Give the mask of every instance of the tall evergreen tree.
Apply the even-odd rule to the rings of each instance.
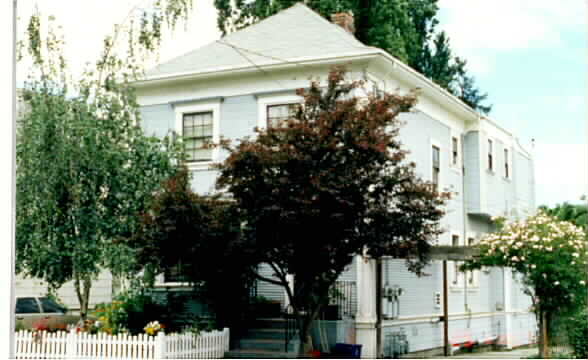
[[[334,12],[350,11],[354,14],[357,39],[367,45],[381,48],[407,64],[456,96],[477,111],[486,114],[490,112],[491,106],[481,104],[487,98],[487,94],[481,92],[475,85],[473,76],[468,75],[463,62],[452,54],[447,34],[435,30],[439,22],[436,17],[438,11],[437,0],[307,0],[306,5],[328,19]],[[240,29],[276,13],[295,4],[298,0],[215,0],[215,6],[219,12],[218,27],[225,34]]]

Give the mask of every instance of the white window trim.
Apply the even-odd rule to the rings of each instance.
[[[212,142],[218,144],[220,140],[220,107],[221,99],[215,101],[201,102],[196,101],[185,104],[177,105],[174,107],[175,115],[175,129],[179,136],[183,136],[183,118],[184,114],[204,112],[212,112],[213,122],[213,129]],[[187,166],[189,170],[196,170],[209,169],[211,165],[219,160],[219,147],[212,148],[212,157],[210,161],[198,162],[188,162]]]
[[[504,145],[503,149],[503,153],[504,155],[504,150],[508,150],[508,155],[506,159],[503,159],[506,163],[507,161],[509,172],[507,177],[505,171],[504,166],[504,161],[502,165],[503,169],[502,168],[503,175],[503,179],[507,181],[511,181],[512,179],[513,174],[512,153],[512,148],[505,146]]]
[[[438,188],[438,192],[443,191],[443,180],[442,182],[443,174],[443,166],[444,164],[442,159],[443,149],[440,142],[434,138],[430,138],[429,145],[429,162],[430,160],[429,167],[429,178],[432,183],[433,179],[433,160],[432,156],[433,146],[439,148],[439,171]]]
[[[496,165],[497,167],[496,158],[496,146],[497,144],[496,139],[492,138],[488,136],[485,143],[485,150],[484,155],[485,157],[486,171],[491,174],[495,174],[496,172]],[[492,153],[491,151],[492,159],[492,169],[490,168],[488,160],[489,148],[489,141],[493,142],[492,143]]]
[[[301,104],[303,100],[303,97],[293,94],[288,94],[286,95],[283,94],[279,95],[266,95],[258,97],[258,111],[257,128],[261,130],[267,128],[267,107],[272,105],[291,104]]]

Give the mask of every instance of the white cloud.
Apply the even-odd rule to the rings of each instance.
[[[439,0],[439,6],[441,10],[442,20],[439,25],[440,29],[445,30],[449,36],[453,48],[457,54],[463,56],[467,59],[471,69],[480,69],[483,73],[487,73],[492,62],[492,56],[501,51],[514,51],[520,49],[556,46],[560,41],[561,30],[574,29],[583,33],[586,31],[586,16],[588,12],[585,1],[579,0],[554,1],[550,0],[499,0],[495,1],[479,0],[458,1],[454,0]]]
[[[578,203],[580,196],[588,194],[588,144],[539,144],[535,146],[534,152],[535,166],[536,200],[537,205],[547,204],[552,205],[566,201]]]
[[[37,0],[36,2],[30,1],[19,1],[18,12],[19,17],[17,34],[21,38],[25,33],[28,21],[36,6],[44,17],[51,15],[55,16],[55,25],[61,25],[66,44],[65,49],[65,54],[68,65],[74,74],[81,74],[86,62],[94,62],[100,54],[105,36],[112,34],[115,25],[123,22],[133,7],[149,4],[150,0],[96,0],[74,1]],[[160,61],[165,61],[213,41],[217,39],[220,35],[216,28],[216,11],[211,0],[194,1],[193,10],[185,31],[180,25],[172,35],[164,31],[164,38],[160,52]],[[24,80],[29,64],[25,62],[18,65],[19,82]]]

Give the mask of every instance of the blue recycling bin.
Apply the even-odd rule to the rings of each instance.
[[[334,349],[333,354],[341,358],[357,359],[361,358],[361,349],[362,345],[354,344],[336,343]]]

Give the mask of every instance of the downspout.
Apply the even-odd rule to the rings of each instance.
[[[462,213],[463,219],[462,218],[463,226],[463,237],[464,245],[468,245],[467,242],[467,207],[465,185],[465,154],[465,135],[461,135],[461,143],[462,181],[462,205],[463,209]],[[472,314],[468,306],[468,302],[467,287],[468,282],[467,273],[464,273],[464,311],[470,315]],[[468,316],[468,329],[470,325],[471,316]]]

